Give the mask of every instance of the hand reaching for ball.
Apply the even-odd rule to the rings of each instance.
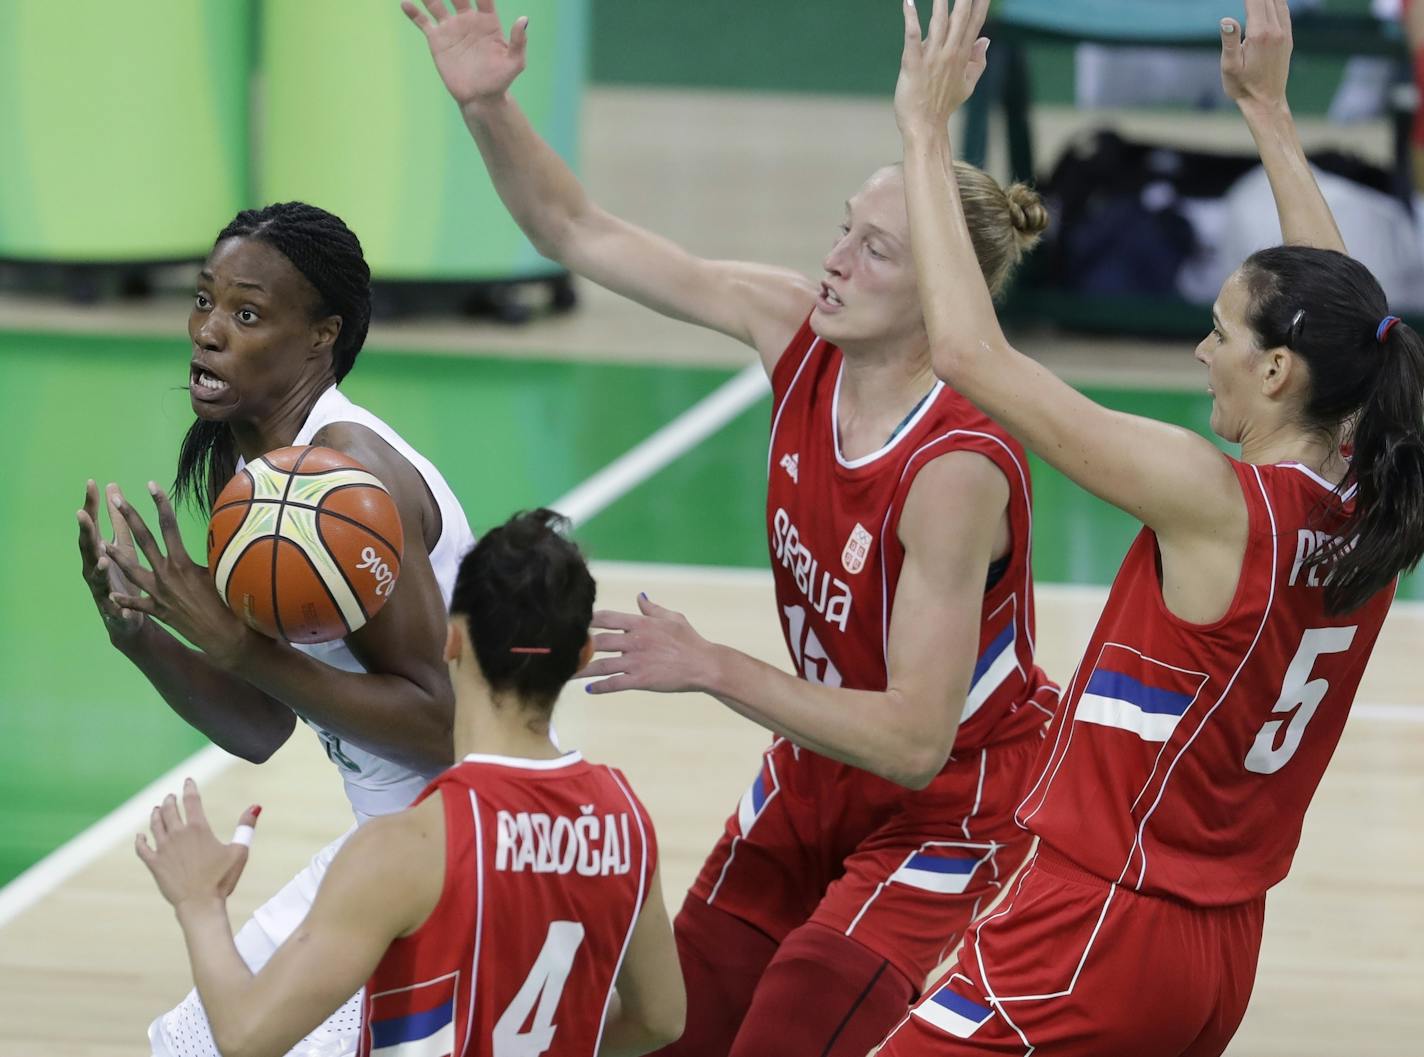
[[[183,545],[177,519],[166,495],[153,481],[147,486],[156,508],[163,550],[142,518],[114,484],[107,487],[111,513],[116,512],[115,525],[124,524],[128,543],[102,543],[102,553],[128,582],[110,591],[107,599],[119,612],[154,617],[213,659],[221,668],[232,668],[248,629],[222,602],[214,590],[206,569],[192,561]]]
[[[135,555],[132,535],[113,502],[113,494],[105,497],[114,536],[107,544],[101,533],[98,489],[95,480],[87,481],[84,504],[77,514],[83,575],[112,642],[118,645],[134,638],[141,632],[146,619],[143,613],[121,607],[112,600],[112,594],[129,595],[137,593],[134,586],[124,575],[114,560],[105,554],[106,546],[130,555]]]

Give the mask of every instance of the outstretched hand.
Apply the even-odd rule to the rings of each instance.
[[[232,842],[225,844],[218,840],[206,818],[196,783],[190,778],[184,781],[181,813],[176,798],[171,794],[151,812],[152,846],[146,834],[140,833],[135,838],[135,852],[149,869],[165,899],[176,908],[193,901],[224,900],[232,893],[247,862],[252,835],[261,807],[255,805],[245,810],[240,817]]]
[[[922,40],[918,16],[913,0],[902,0],[905,34],[901,68],[895,94],[896,119],[902,134],[918,131],[943,131],[950,117],[973,93],[986,67],[988,39],[980,35],[988,13],[991,0],[954,0],[952,12],[948,0],[934,0],[927,34]]]
[[[402,0],[401,8],[410,20],[424,33],[438,72],[448,92],[461,107],[501,98],[525,67],[528,17],[522,16],[515,21],[506,40],[493,0],[477,0],[472,8],[470,0],[451,0],[455,11],[452,15],[442,0],[422,0],[424,11],[412,0]]]
[[[103,555],[117,567],[132,586],[111,592],[108,599],[122,612],[151,616],[165,624],[224,667],[249,630],[220,599],[205,568],[192,561],[184,546],[174,512],[165,493],[151,481],[148,487],[158,515],[163,551],[142,518],[114,484],[108,487],[109,502],[129,534],[130,546],[103,543]],[[148,566],[139,561],[140,554]]]
[[[586,685],[588,693],[605,693],[633,689],[661,692],[684,692],[704,689],[707,683],[706,672],[711,660],[712,645],[699,635],[682,614],[657,605],[640,593],[638,600],[639,614],[602,610],[594,613],[591,627],[609,632],[593,635],[594,651],[611,655],[597,658],[575,675],[579,678],[604,677]]]
[[[1247,22],[1244,41],[1238,22],[1231,18],[1222,19],[1220,26],[1222,37],[1221,70],[1223,86],[1227,95],[1239,104],[1251,103],[1277,105],[1284,103],[1292,48],[1291,20],[1287,0],[1246,0]]]

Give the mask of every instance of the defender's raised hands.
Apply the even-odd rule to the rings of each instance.
[[[442,0],[422,0],[424,10],[412,0],[402,0],[401,8],[410,20],[424,33],[438,72],[449,93],[462,108],[482,102],[501,98],[525,67],[528,18],[522,16],[515,21],[506,40],[493,0],[477,0],[472,7],[470,0],[451,0],[454,10],[453,15]]]
[[[991,0],[955,0],[951,11],[948,0],[934,0],[927,35],[922,38],[918,16],[913,0],[902,0],[905,28],[905,39],[895,97],[896,118],[902,133],[944,128],[950,117],[972,94],[985,68],[989,40],[980,35],[988,13]]]
[[[1247,22],[1244,41],[1238,23],[1232,18],[1221,19],[1222,46],[1221,67],[1223,86],[1227,95],[1239,104],[1252,103],[1278,105],[1285,102],[1292,43],[1291,20],[1287,0],[1246,0]]]

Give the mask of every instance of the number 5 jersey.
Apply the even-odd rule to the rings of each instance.
[[[1145,894],[1170,896],[1200,906],[1231,905],[1257,897],[1285,876],[1299,840],[1306,808],[1341,735],[1354,694],[1394,594],[1393,584],[1351,614],[1328,614],[1324,596],[1332,569],[1309,561],[1340,532],[1349,499],[1301,464],[1255,465],[1230,460],[1248,505],[1249,536],[1234,597],[1227,612],[1213,624],[1195,625],[1173,616],[1162,599],[1156,535],[1144,527],[1123,561],[1096,629],[1051,730],[1036,775],[1016,817],[1045,842],[1097,877]]]

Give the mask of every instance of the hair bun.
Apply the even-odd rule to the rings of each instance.
[[[1008,199],[1011,224],[1019,236],[1023,249],[1033,244],[1049,225],[1050,219],[1049,214],[1038,192],[1026,183],[1018,182],[1008,187],[1005,192]]]

